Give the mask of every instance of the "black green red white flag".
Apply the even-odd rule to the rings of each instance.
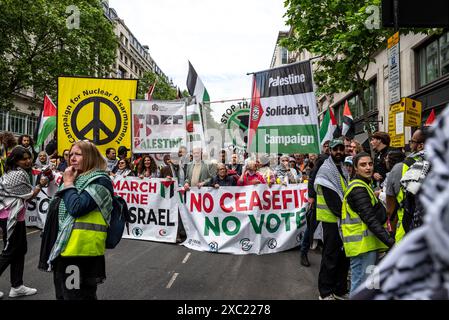
[[[355,132],[353,119],[348,103],[346,99],[343,114],[343,122],[342,135],[350,139],[353,139],[354,137]]]
[[[38,151],[42,145],[45,145],[51,137],[50,135],[56,128],[57,107],[52,101],[48,95],[45,95],[44,100],[43,109],[40,118],[39,125],[37,130],[36,151]]]
[[[200,78],[199,78],[197,73],[192,65],[189,60],[189,68],[187,80],[186,84],[190,95],[197,98],[196,99],[197,103],[202,102],[206,102],[206,103],[210,101],[210,98],[206,88]]]
[[[283,153],[319,153],[318,117],[310,60],[255,73],[253,79],[253,84],[248,137],[248,152]]]

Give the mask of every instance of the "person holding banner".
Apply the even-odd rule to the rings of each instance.
[[[263,176],[258,172],[257,171],[256,161],[252,160],[249,160],[247,164],[244,172],[237,182],[237,185],[240,186],[254,185],[261,184],[265,184],[266,182]]]
[[[202,148],[193,148],[192,154],[193,158],[193,161],[187,165],[185,183],[184,187],[187,191],[191,186],[203,187],[202,186],[209,183],[216,172],[215,171],[215,166],[209,165],[203,161],[201,157],[202,155]]]
[[[137,173],[138,177],[143,178],[158,178],[159,176],[159,171],[157,167],[157,165],[154,159],[149,155],[144,155],[139,162],[137,170]]]
[[[32,165],[32,155],[29,150],[21,146],[16,146],[11,152],[6,161],[6,173],[0,179],[0,226],[2,230],[4,248],[0,256],[0,275],[10,266],[11,289],[9,293],[9,297],[27,296],[36,294],[37,290],[23,285],[23,278],[25,255],[27,251],[26,226],[25,222],[26,202],[36,196],[41,190],[40,184],[33,190],[31,183],[29,172]],[[0,291],[0,298],[4,296]]]
[[[70,153],[70,166],[64,171],[63,181],[49,207],[57,209],[58,229],[54,244],[48,243],[43,244],[40,248],[51,248],[47,261],[54,273],[54,281],[56,298],[63,300],[93,300],[97,299],[96,293],[98,284],[103,282],[106,277],[105,272],[105,244],[112,207],[113,184],[106,171],[106,161],[94,144],[88,141],[78,141],[71,146]],[[79,287],[67,285],[75,270],[79,278]],[[41,260],[46,258],[47,253],[41,253]],[[53,201],[60,201],[59,205],[54,206]],[[42,239],[49,239],[44,234]]]
[[[134,174],[130,166],[130,161],[127,159],[120,159],[115,167],[108,173],[113,177],[121,177],[134,176]]]
[[[207,185],[208,186],[213,187],[217,189],[221,186],[236,186],[237,184],[236,180],[233,176],[229,176],[228,174],[228,170],[225,164],[221,163],[217,163],[217,176],[212,179]]]
[[[184,185],[185,175],[183,167],[180,163],[181,159],[181,158],[178,153],[170,153],[170,158],[168,162],[168,165],[162,168],[160,172],[160,178],[164,178],[168,179],[177,178],[178,180],[178,186],[182,186]]]

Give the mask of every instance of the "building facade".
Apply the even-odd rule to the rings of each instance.
[[[400,36],[400,78],[401,96],[419,100],[422,104],[422,124],[426,120],[433,108],[438,116],[449,104],[449,31],[439,35],[409,34]],[[364,97],[368,103],[368,107],[363,108],[359,96],[352,92],[338,93],[317,98],[319,113],[321,117],[328,108],[332,107],[339,124],[342,124],[344,104],[347,100],[355,123],[356,139],[363,144],[368,138],[368,124],[372,132],[379,130],[388,132],[389,94],[389,74],[387,49],[379,51],[374,57],[375,62],[370,63],[366,77],[369,82],[369,87],[364,93]],[[282,65],[284,61],[293,62],[293,57],[299,57],[297,61],[310,59],[310,54],[304,53],[298,53],[294,54],[276,45],[272,60],[271,67]],[[412,128],[405,127],[405,139],[406,145],[411,137]],[[283,32],[279,34],[278,40],[287,34]],[[282,59],[285,55],[288,59]],[[366,116],[368,122],[364,121]]]

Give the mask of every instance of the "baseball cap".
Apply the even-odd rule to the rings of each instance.
[[[333,139],[330,143],[329,145],[331,149],[332,149],[339,145],[343,145],[344,147],[344,143],[343,140],[339,139]]]
[[[126,146],[120,146],[117,151],[119,155],[120,154],[125,153],[125,152],[130,151],[130,149],[125,147]]]
[[[347,156],[344,161],[344,165],[345,164],[353,165],[353,157],[351,156]]]

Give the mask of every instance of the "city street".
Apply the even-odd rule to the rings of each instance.
[[[190,250],[181,245],[123,239],[115,249],[106,251],[106,267],[107,279],[98,289],[98,299],[105,300],[248,300],[314,300],[318,299],[317,281],[320,259],[319,250],[310,251],[309,257],[312,267],[306,268],[299,264],[299,249],[268,255],[237,255],[209,253]],[[34,296],[18,298],[22,300],[54,300],[54,291],[52,273],[46,273],[37,269],[40,246],[40,229],[28,228],[28,251],[25,262],[24,284],[38,289],[38,293]],[[4,299],[8,299],[9,285],[9,269],[7,269],[0,279],[0,290],[5,293]]]

